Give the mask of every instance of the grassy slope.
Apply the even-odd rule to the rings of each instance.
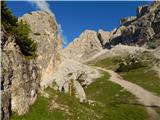
[[[51,119],[58,120],[64,120],[65,118],[65,114],[62,113],[64,112],[58,111],[51,112],[48,110],[48,106],[50,99],[44,98],[43,96],[39,95],[37,100],[33,106],[32,104],[30,111],[26,114],[23,116],[17,116],[17,115],[13,113],[12,117],[11,115],[11,120],[53,120]]]
[[[139,85],[147,90],[152,92],[160,96],[160,78],[159,78],[157,73],[153,70],[152,70],[148,67],[142,67],[144,68],[135,69],[128,72],[126,72],[118,73],[126,80],[132,82]],[[114,61],[116,58],[105,58],[107,59],[100,60],[93,63],[90,63],[93,65],[103,67],[105,68],[114,70],[115,69],[117,65]]]
[[[111,82],[106,79],[107,77],[106,73],[105,75],[95,81],[95,82],[88,86],[87,90],[86,88],[86,93],[89,99],[97,101],[101,106],[102,107],[100,111],[103,115],[103,120],[146,120],[147,118],[147,114],[143,107],[135,104],[137,104],[136,98],[131,94],[123,89],[123,88],[118,85]]]
[[[18,118],[16,114],[13,114],[11,120],[68,120],[77,120],[79,117],[79,120],[131,120],[146,120],[147,116],[146,112],[142,106],[134,105],[132,104],[137,103],[137,102],[134,96],[129,93],[125,91],[121,91],[122,89],[120,86],[113,83],[107,80],[107,78],[109,78],[108,74],[105,74],[105,75],[98,79],[93,83],[86,88],[85,90],[88,97],[88,99],[96,100],[98,102],[93,106],[86,103],[79,103],[79,101],[75,97],[69,96],[68,95],[61,92],[57,92],[51,89],[47,89],[46,91],[52,96],[48,99],[43,97],[44,96],[39,95],[37,100],[35,104],[32,106],[30,110],[26,115],[19,117]],[[69,111],[72,115],[69,115],[63,111],[62,111],[55,109],[51,111],[48,110],[49,104],[56,94],[58,95],[58,100],[57,100],[59,104],[67,105],[69,107]]]
[[[124,79],[139,85],[146,89],[147,90],[148,90],[160,96],[160,78],[159,78],[157,73],[149,68],[145,67],[147,68],[141,68],[129,71],[130,72],[125,72],[121,73],[121,75]]]
[[[108,58],[96,61],[89,62],[88,64],[91,65],[97,66],[105,68],[114,70],[116,67],[116,63],[113,61],[115,61],[117,57],[110,57]]]
[[[156,108],[156,112],[160,115],[160,108]]]

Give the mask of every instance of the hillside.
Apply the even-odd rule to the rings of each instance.
[[[52,15],[45,11],[34,11],[30,13],[27,13],[18,18],[12,15],[12,12],[5,6],[5,2],[2,2],[1,52],[1,72],[1,96],[2,94],[1,117],[2,120],[84,120],[160,120],[160,28],[160,2],[156,1],[148,5],[137,7],[137,15],[135,16],[121,19],[118,27],[111,31],[98,30],[98,32],[91,30],[84,30],[79,37],[75,38],[66,48],[62,49],[62,37],[57,24],[56,18]]]

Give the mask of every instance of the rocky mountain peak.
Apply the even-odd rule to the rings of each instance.
[[[77,38],[74,39],[73,42],[68,45],[66,49],[65,47],[65,51],[64,49],[63,51],[65,55],[66,56],[70,58],[82,60],[84,60],[88,58],[102,49],[102,47],[101,43],[98,38],[97,33],[96,31],[89,30],[85,30],[85,31],[81,33],[81,35]]]
[[[114,46],[119,44],[137,46],[145,46],[149,48],[151,47],[153,48],[159,45],[158,39],[160,35],[160,18],[160,3],[159,1],[155,1],[150,5],[146,5],[137,7],[137,14],[138,15],[120,19],[120,26],[117,28],[109,32],[108,31],[100,30],[98,32],[90,30],[86,30],[83,32],[81,34],[78,38],[74,39],[72,43],[70,43],[64,51],[64,53],[71,58],[76,59],[81,59],[82,61],[87,59],[92,56],[99,51],[106,48],[110,49]]]

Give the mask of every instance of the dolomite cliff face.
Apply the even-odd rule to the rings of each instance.
[[[37,42],[38,46],[37,47],[37,56],[36,58],[28,59],[28,57],[24,56],[21,52],[18,45],[16,44],[14,36],[9,36],[5,30],[3,28],[1,31],[2,46],[1,51],[2,49],[2,56],[1,54],[2,59],[1,63],[2,63],[1,87],[2,101],[1,118],[4,120],[8,120],[10,116],[11,111],[15,112],[19,115],[23,115],[24,114],[29,110],[29,106],[35,102],[39,89],[43,88],[43,86],[40,86],[42,81],[46,80],[51,79],[52,76],[57,67],[60,62],[60,57],[59,55],[61,47],[61,39],[58,30],[56,22],[48,13],[41,11],[37,11],[29,14],[26,14],[20,18],[18,19],[24,21],[28,24],[30,25],[31,31],[30,35],[28,36],[30,37]]]
[[[154,2],[150,5],[139,6],[137,9],[137,15],[132,17],[124,18],[121,19],[120,22],[121,23],[119,27],[114,29],[111,31],[105,31],[100,29],[98,32],[89,30],[84,31],[79,37],[73,40],[73,42],[68,45],[63,51],[65,55],[76,60],[83,61],[81,62],[86,61],[97,53],[103,49],[110,49],[119,44],[127,45],[132,46],[143,46],[147,48],[157,48],[160,44],[160,1],[155,1],[157,2]]]
[[[83,102],[87,100],[84,89],[84,87],[88,85],[93,82],[94,79],[100,77],[100,75],[99,71],[89,66],[83,64],[78,61],[74,60],[75,59],[70,59],[66,57],[62,56],[62,61],[60,65],[58,67],[57,71],[54,73],[53,78],[53,79],[45,81],[42,82],[43,86],[48,87],[48,86],[52,87],[56,90],[61,91],[66,93],[70,93],[71,91],[69,90],[74,89],[75,91],[75,97],[76,97],[81,101],[79,102]],[[72,86],[74,87],[70,89],[70,86]]]
[[[102,46],[97,36],[97,32],[89,30],[85,30],[79,37],[74,39],[72,43],[71,43],[63,50],[64,56],[66,56],[70,58],[75,59],[79,61],[83,61],[83,60],[87,59],[98,52],[102,49]]]
[[[11,110],[19,114],[19,115],[23,114],[28,111],[30,105],[33,104],[36,99],[38,90],[39,89],[40,71],[35,59],[29,60],[22,54],[21,53],[19,49],[19,46],[15,44],[15,40],[14,37],[7,37],[4,31],[3,33],[2,38],[3,39],[7,39],[2,49],[2,59],[1,63],[2,63],[1,87],[2,101],[1,118],[4,120],[8,120],[11,112]]]
[[[113,34],[108,38],[109,37],[105,37],[102,39],[107,40],[109,39],[109,42],[107,42],[103,45],[107,48],[109,48],[118,44],[130,45],[135,46],[135,45],[140,46],[145,46],[148,48],[155,48],[160,45],[160,39],[159,41],[160,35],[160,2],[158,1],[156,2],[154,2],[150,5],[139,6],[137,9],[137,15],[135,16],[121,19],[120,23],[121,23],[119,27],[111,32]]]
[[[61,41],[60,35],[58,32],[57,24],[53,17],[52,17],[46,12],[38,11],[27,14],[26,14],[19,18],[19,20],[23,20],[24,21],[28,24],[30,25],[31,29],[30,37],[36,41],[38,45],[37,56],[38,56],[36,61],[41,70],[41,82],[50,79],[52,79],[53,74],[55,71],[57,67],[60,62]],[[43,87],[42,85],[41,87]]]

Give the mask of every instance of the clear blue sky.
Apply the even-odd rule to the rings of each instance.
[[[93,2],[85,2],[87,1],[81,2],[73,2],[66,1],[68,2],[56,1],[58,2],[53,1],[49,1],[48,3],[51,9],[54,13],[56,17],[57,22],[62,25],[63,33],[67,38],[67,43],[71,42],[74,38],[79,36],[81,32],[82,32],[87,29],[94,30],[102,29],[108,31],[112,30],[116,27],[118,27],[120,18],[137,15],[136,14],[136,10],[137,6],[147,4],[150,2],[130,1],[132,2],[126,1],[121,2],[113,1],[109,1],[111,2],[106,1],[100,2],[97,1]],[[27,2],[17,1],[18,2],[13,2],[9,1],[11,2],[7,2],[7,6],[11,9],[14,15],[18,17],[23,15],[25,13],[33,11],[38,9],[36,7]]]

